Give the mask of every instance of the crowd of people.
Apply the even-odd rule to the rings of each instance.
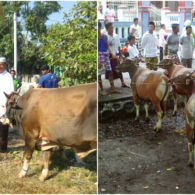
[[[115,13],[114,9],[113,9],[111,4],[109,4],[107,9],[104,11],[103,8],[102,4],[99,4],[98,11],[98,19],[102,21],[107,20],[111,22],[114,22],[115,18]]]
[[[22,85],[20,80],[16,77],[16,71],[12,69],[13,70],[8,71],[8,65],[5,57],[0,57],[0,118],[6,117],[6,103],[7,99],[5,95],[6,92],[6,94],[10,94],[13,92],[17,92],[21,86]],[[57,88],[58,86],[58,79],[56,75],[52,73],[51,72],[48,65],[45,65],[41,67],[42,77],[41,75],[39,83],[37,87],[38,88]],[[7,148],[8,140],[8,134],[9,126],[8,124],[4,124],[0,122],[0,152],[6,152]]]
[[[165,24],[161,24],[161,28],[158,33],[158,37],[155,28],[155,23],[151,21],[148,26],[148,31],[143,34],[143,37],[141,33],[141,28],[138,23],[138,18],[134,18],[134,23],[130,27],[129,35],[128,40],[123,48],[121,48],[120,40],[118,35],[114,32],[113,27],[111,20],[104,20],[104,29],[101,28],[102,24],[101,20],[99,21],[98,26],[98,77],[101,95],[106,95],[107,93],[104,89],[102,84],[101,75],[105,73],[107,79],[109,79],[111,86],[111,92],[115,92],[120,93],[120,91],[115,88],[113,80],[117,78],[120,78],[123,87],[129,87],[124,83],[123,74],[115,71],[116,66],[120,63],[120,57],[132,59],[138,62],[145,62],[147,68],[153,70],[158,70],[158,62],[165,58],[175,58],[177,63],[181,63],[184,67],[192,68],[192,61],[194,45],[194,35],[192,29],[191,22],[187,20],[184,25],[184,29],[179,37],[179,24],[172,24],[172,31],[170,35],[167,35],[166,30]],[[179,58],[178,51],[181,46],[181,53]]]

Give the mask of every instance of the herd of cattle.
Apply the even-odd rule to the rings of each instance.
[[[47,89],[42,89],[30,88],[26,93],[21,96],[17,93],[13,93],[9,95],[5,94],[7,97],[7,116],[11,122],[16,121],[22,128],[24,133],[25,147],[23,163],[22,169],[19,174],[19,177],[25,177],[29,168],[29,163],[32,157],[34,149],[37,148],[43,151],[44,166],[39,180],[44,181],[48,176],[48,170],[50,157],[52,148],[58,146],[63,152],[63,147],[67,146],[72,148],[80,159],[84,158],[88,154],[96,150],[97,146],[97,83],[92,83],[69,88]],[[139,120],[139,99],[144,100],[145,116],[146,120],[149,120],[148,111],[148,103],[151,102],[155,108],[158,116],[158,120],[154,128],[157,132],[162,126],[162,119],[166,112],[166,105],[171,87],[174,99],[174,107],[173,114],[175,115],[177,111],[177,96],[180,95],[186,97],[185,107],[184,111],[186,122],[186,129],[188,140],[189,164],[195,166],[195,90],[195,70],[176,64],[173,59],[164,59],[158,65],[166,71],[154,71],[143,67],[137,66],[136,62],[126,59],[116,69],[122,72],[129,72],[131,79],[131,85],[134,103],[136,108],[136,120]]]
[[[139,119],[139,99],[143,99],[145,103],[144,106],[146,114],[145,118],[148,120],[148,102],[150,101],[154,106],[158,116],[158,121],[154,128],[157,132],[161,128],[161,124],[163,116],[166,112],[166,107],[167,101],[169,96],[170,88],[172,88],[173,97],[174,101],[174,106],[173,115],[175,115],[177,111],[177,96],[180,95],[184,96],[184,102],[185,106],[184,113],[186,121],[186,131],[189,143],[188,142],[189,160],[189,165],[194,165],[195,170],[195,110],[195,70],[185,67],[176,63],[175,59],[164,59],[158,64],[160,68],[166,69],[163,71],[156,71],[147,69],[143,67],[137,66],[136,61],[132,61],[127,59],[116,68],[122,72],[129,72],[131,79],[131,85],[133,96],[134,103],[136,108],[136,120]],[[187,98],[189,100],[186,102]]]
[[[90,153],[96,150],[97,146],[97,86],[96,82],[91,84],[85,84],[74,87],[53,89],[44,89],[30,88],[24,95],[20,96],[16,93],[14,93],[7,95],[7,116],[11,122],[15,121],[22,126],[24,134],[25,148],[23,159],[23,166],[19,176],[21,178],[26,176],[29,166],[29,161],[31,160],[33,152],[35,148],[39,149],[43,151],[44,168],[39,179],[43,181],[48,177],[49,163],[52,148],[58,146],[62,152],[64,146],[71,147],[76,153],[78,158],[82,159]]]

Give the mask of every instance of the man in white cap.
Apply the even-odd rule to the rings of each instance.
[[[13,79],[11,75],[7,70],[7,66],[6,59],[5,57],[0,57],[0,120],[2,116],[3,117],[6,111],[6,95],[5,97],[4,92],[7,94],[9,94],[14,91]],[[5,152],[7,149],[8,135],[8,131],[9,125],[2,124],[0,121],[0,152]]]

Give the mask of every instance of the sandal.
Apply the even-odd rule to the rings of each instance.
[[[131,88],[125,84],[124,85],[123,83],[122,88]]]

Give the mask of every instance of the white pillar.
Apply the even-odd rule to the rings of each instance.
[[[118,30],[118,32],[119,38],[122,38],[122,29],[119,25]]]
[[[16,12],[14,12],[13,20],[14,22],[14,69],[16,72],[16,77],[17,75],[17,19]]]

